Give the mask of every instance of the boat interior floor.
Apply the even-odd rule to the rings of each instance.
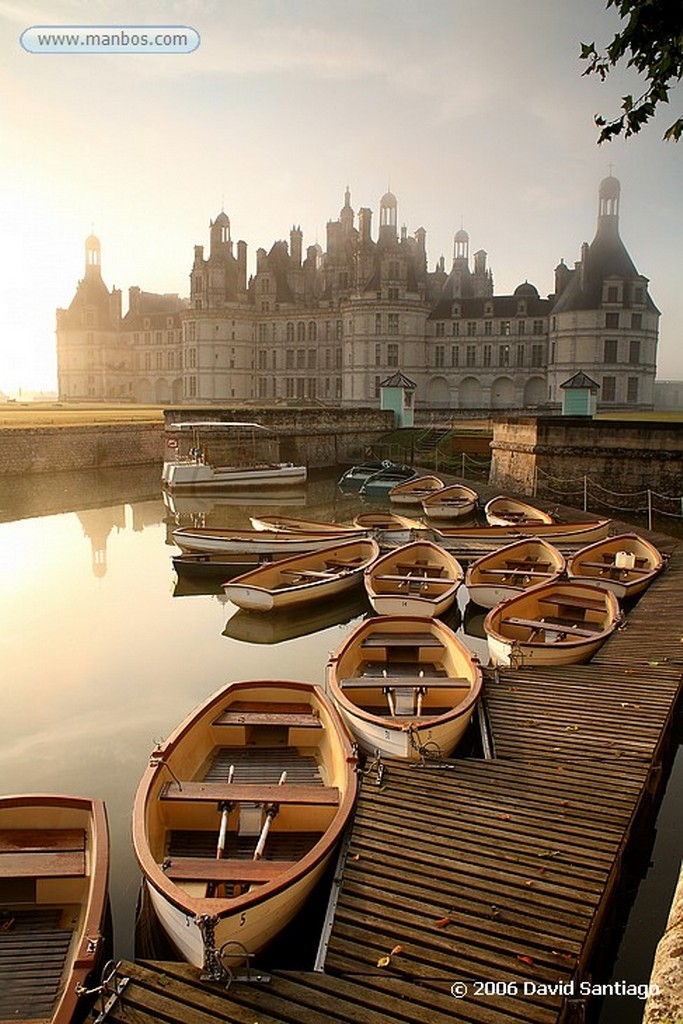
[[[287,785],[324,785],[321,769],[316,757],[313,753],[304,753],[298,747],[284,746],[271,746],[237,747],[223,746],[216,748],[213,752],[203,780],[209,782],[224,782],[227,778],[230,767],[234,766],[234,782],[246,784],[277,784],[283,771],[287,771]]]
[[[51,1017],[61,986],[62,977],[73,934],[71,929],[59,927],[64,908],[54,907],[23,909],[0,906],[0,1017],[4,1019],[43,1020]]]
[[[168,856],[175,858],[180,857],[205,858],[215,861],[219,830],[175,830],[170,831],[168,838]],[[289,861],[296,861],[310,851],[324,834],[318,831],[300,832],[273,832],[269,834],[262,860]],[[254,837],[237,835],[230,833],[228,858],[249,861],[253,859],[254,845]]]

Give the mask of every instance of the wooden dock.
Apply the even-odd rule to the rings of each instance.
[[[197,971],[180,964],[121,965],[131,981],[107,1020],[125,1022],[185,1021],[202,1024],[217,1020],[249,1024],[314,1024],[352,1021],[361,1024],[454,1024],[555,1024],[582,1017],[581,1000],[565,990],[552,993],[540,986],[570,985],[590,978],[591,963],[631,842],[637,842],[640,820],[659,789],[680,695],[683,660],[683,557],[673,558],[666,572],[651,586],[620,629],[588,665],[487,672],[485,699],[493,742],[493,759],[457,759],[417,766],[387,761],[379,786],[374,772],[364,779],[326,939],[320,972],[275,972],[267,985],[233,984],[227,992],[197,980]],[[453,983],[465,986],[463,999],[453,997]]]

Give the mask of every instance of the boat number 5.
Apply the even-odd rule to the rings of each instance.
[[[244,926],[246,922],[246,914],[241,912],[240,917],[240,927]]]

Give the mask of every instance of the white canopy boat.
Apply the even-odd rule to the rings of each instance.
[[[201,490],[288,486],[305,482],[307,475],[306,467],[286,462],[271,461],[262,454],[261,449],[266,439],[274,440],[268,429],[260,424],[248,422],[189,421],[170,424],[168,428],[167,448],[177,453],[176,459],[165,461],[162,473],[162,484],[172,490]],[[234,461],[221,465],[208,460],[206,448],[211,442],[208,437],[212,434],[219,438],[214,445],[221,450],[227,446]],[[181,455],[181,446],[186,436],[189,442],[185,453]]]

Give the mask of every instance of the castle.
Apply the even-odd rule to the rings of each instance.
[[[447,410],[558,410],[561,404],[561,385],[580,370],[598,385],[598,409],[647,410],[653,408],[659,313],[649,294],[647,278],[639,274],[619,234],[620,184],[612,175],[600,183],[596,234],[571,270],[562,262],[555,268],[554,293],[543,299],[534,285],[523,281],[511,295],[496,295],[485,250],[470,255],[467,231],[455,233],[452,266],[447,273],[442,257],[433,271],[427,268],[426,231],[398,229],[396,197],[389,191],[380,199],[378,231],[373,238],[371,209],[353,210],[348,187],[338,218],[327,223],[326,247],[304,246],[301,228],[292,228],[289,239],[257,250],[255,274],[247,278],[247,243],[232,241],[230,220],[223,211],[210,223],[209,252],[196,245],[188,299],[130,289],[127,313],[123,314],[121,290],[109,290],[102,279],[100,241],[92,234],[85,242],[85,274],[68,309],[57,310],[58,391],[62,401],[125,401],[166,404],[319,403],[347,406],[379,406],[381,382],[398,371],[414,385],[415,408]]]

